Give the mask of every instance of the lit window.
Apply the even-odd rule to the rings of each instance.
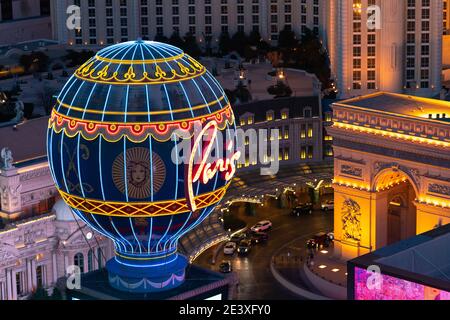
[[[288,118],[288,115],[286,111],[284,111],[283,113],[282,111],[281,118],[283,120],[284,120]]]
[[[312,125],[308,125],[308,138],[312,138],[313,136],[313,127]]]

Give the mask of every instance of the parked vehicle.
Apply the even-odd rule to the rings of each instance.
[[[330,241],[334,241],[334,232],[331,232],[327,233],[328,237]]]
[[[231,237],[230,242],[235,242],[233,243],[238,244],[243,240],[247,238],[247,234],[245,232],[241,232],[241,233],[236,234]]]
[[[255,233],[251,236],[251,240],[252,244],[255,244],[264,243],[268,241],[268,234],[263,232],[257,232],[259,233]]]
[[[219,265],[219,269],[221,273],[228,273],[232,272],[232,266],[231,261],[227,260],[225,260]]]
[[[271,229],[272,228],[272,224],[270,221],[266,220],[262,221],[261,221],[254,225],[251,229],[251,231],[256,233],[264,231],[267,231]]]
[[[326,202],[322,203],[321,208],[325,212],[334,210],[334,201],[332,200],[328,200],[330,201],[324,201]]]
[[[313,205],[310,203],[304,203],[306,204],[302,204],[293,209],[292,214],[298,217],[298,216],[308,214],[312,214],[313,212]]]
[[[223,250],[225,255],[233,255],[237,248],[237,244],[234,242],[228,242],[224,247],[224,249]]]
[[[329,247],[330,243],[330,240],[327,233],[323,232],[319,232],[321,233],[317,233],[313,238],[319,248],[324,247]]]
[[[317,244],[314,239],[309,239],[308,241],[307,239],[306,246],[309,249],[317,249]]]
[[[251,241],[247,239],[245,239],[240,242],[238,246],[238,253],[242,255],[247,254],[250,252],[251,248]]]
[[[329,233],[321,232],[319,233],[318,233],[312,238],[307,241],[306,245],[308,249],[319,249],[324,247],[325,248],[329,247],[329,246],[332,241],[330,237]],[[333,235],[333,240],[334,238],[334,233]]]

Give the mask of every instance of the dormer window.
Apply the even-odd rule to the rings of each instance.
[[[285,109],[281,111],[281,119],[284,120],[288,119],[289,117],[288,109]]]
[[[270,112],[269,110],[266,114],[266,121],[273,121],[274,117],[274,112],[270,110]]]
[[[304,118],[312,118],[312,109],[310,107],[306,107],[303,112],[304,114]]]
[[[249,116],[247,120],[247,124],[249,125],[253,124],[254,121],[253,116]]]

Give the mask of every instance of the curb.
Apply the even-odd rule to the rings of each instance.
[[[283,287],[297,295],[310,300],[334,300],[324,296],[319,295],[297,286],[283,277],[276,269],[273,262],[275,257],[279,252],[292,243],[297,241],[305,237],[300,237],[287,243],[276,251],[271,258],[270,265],[270,270],[273,276]]]

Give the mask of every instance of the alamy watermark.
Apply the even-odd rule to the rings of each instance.
[[[81,28],[81,9],[79,6],[75,5],[71,5],[67,8],[66,13],[69,15],[66,21],[66,25],[69,30],[80,30]]]

